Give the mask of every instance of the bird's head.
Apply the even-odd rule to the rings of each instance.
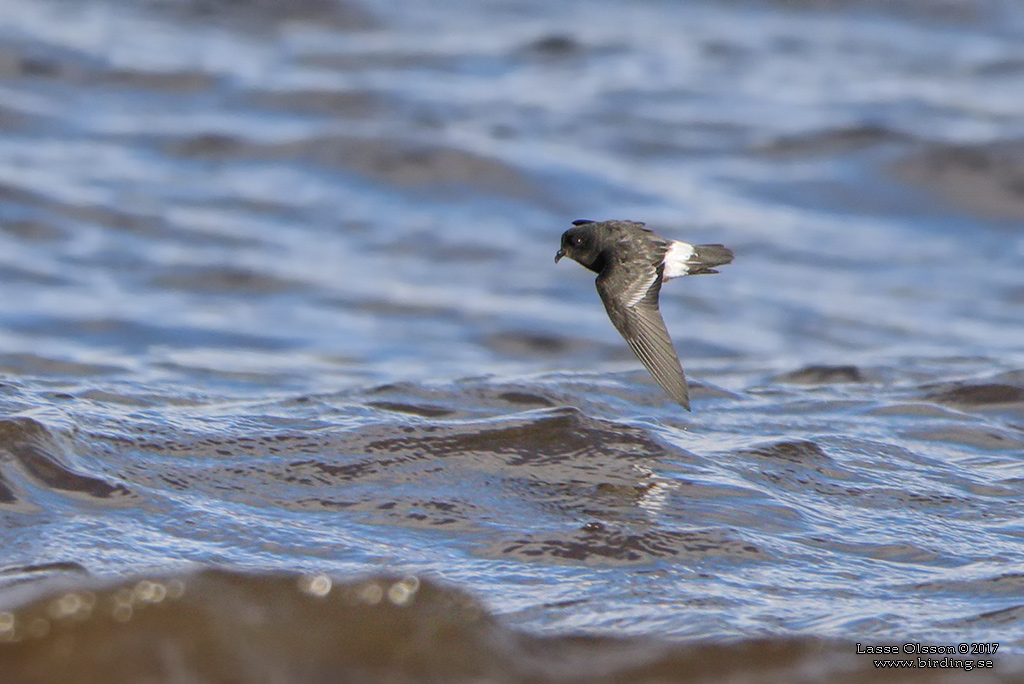
[[[564,232],[561,238],[561,247],[555,255],[556,264],[562,257],[567,256],[591,270],[600,271],[599,264],[601,260],[602,246],[599,237],[599,223],[587,220],[574,220],[574,227]]]

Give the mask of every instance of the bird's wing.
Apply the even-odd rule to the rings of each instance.
[[[633,350],[636,355],[658,383],[671,397],[685,408],[690,409],[687,385],[683,371],[658,306],[661,281],[660,270],[651,266],[636,273],[630,273],[624,268],[610,269],[597,278],[597,289],[613,324]]]
[[[647,297],[651,287],[657,283],[659,276],[658,270],[653,267],[650,267],[637,275],[629,281],[625,288],[621,293],[617,295],[617,300],[627,309],[634,307]],[[660,284],[658,288],[660,291]]]

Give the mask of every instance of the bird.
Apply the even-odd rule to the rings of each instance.
[[[562,234],[560,247],[555,256],[556,265],[563,257],[569,257],[597,274],[596,287],[612,323],[656,381],[671,398],[690,412],[689,393],[684,373],[659,308],[659,294],[664,281],[683,276],[718,273],[715,267],[731,263],[734,255],[731,250],[719,244],[693,245],[682,241],[666,239],[654,233],[641,222],[618,220],[598,221],[579,219],[572,222],[574,226]]]

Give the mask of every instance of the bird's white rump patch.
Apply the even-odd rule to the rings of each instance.
[[[690,260],[695,254],[694,245],[680,241],[672,241],[664,257],[664,266],[663,279],[669,279],[688,275],[691,264]]]

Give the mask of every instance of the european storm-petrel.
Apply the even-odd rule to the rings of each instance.
[[[659,308],[659,294],[663,281],[682,276],[715,273],[714,267],[730,263],[734,257],[732,251],[719,244],[697,245],[662,238],[644,227],[644,223],[615,220],[607,221],[575,220],[572,227],[562,235],[560,248],[555,257],[555,263],[566,255],[597,274],[596,286],[611,321],[661,387],[678,403],[690,411],[687,383]]]

